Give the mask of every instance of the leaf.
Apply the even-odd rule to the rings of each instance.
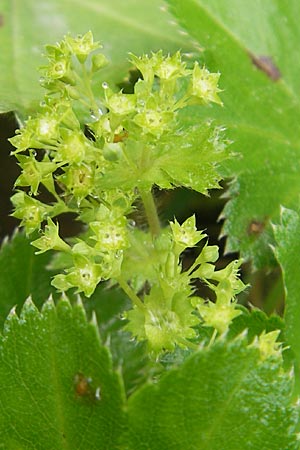
[[[29,299],[25,304],[19,319],[13,311],[8,317],[1,340],[0,367],[1,390],[0,395],[0,427],[1,443],[4,449],[25,449],[58,450],[70,448],[97,450],[119,448],[121,434],[124,427],[123,392],[118,375],[113,373],[108,352],[100,343],[97,328],[94,323],[87,323],[82,305],[78,304],[72,308],[65,297],[56,307],[50,299],[46,302],[40,314]]]
[[[150,359],[146,343],[139,343],[128,333],[123,331],[124,321],[122,318],[124,311],[130,308],[131,304],[125,293],[115,285],[110,287],[108,283],[102,283],[96,289],[94,293],[91,297],[84,300],[85,309],[90,316],[94,310],[97,316],[100,334],[103,341],[109,349],[111,354],[113,367],[121,373],[123,378],[124,388],[127,395],[131,394],[136,388],[144,383],[161,369],[154,361]]]
[[[216,169],[222,161],[228,157],[228,151],[221,132],[218,128],[214,128],[210,123],[203,123],[196,126],[187,128],[178,132],[174,130],[153,144],[148,147],[148,161],[145,168],[141,168],[142,153],[145,148],[139,143],[128,140],[125,155],[130,154],[130,162],[124,157],[107,170],[104,176],[101,175],[101,189],[107,189],[116,188],[121,185],[125,189],[132,190],[137,186],[148,191],[154,184],[162,188],[170,189],[177,186],[182,186],[193,189],[204,194],[210,189],[219,187],[220,176]]]
[[[276,330],[281,330],[278,338],[278,342],[282,343],[284,350],[282,355],[284,367],[288,370],[295,362],[295,355],[293,351],[290,347],[287,341],[285,322],[281,317],[275,314],[269,316],[264,312],[258,309],[254,309],[250,311],[243,307],[239,306],[243,313],[233,320],[227,335],[227,339],[231,340],[243,333],[247,332],[245,337],[250,345],[258,337],[264,333],[269,333]]]
[[[268,333],[275,330],[281,330],[282,333],[284,329],[284,322],[280,316],[276,315],[267,316],[264,312],[258,309],[254,309],[250,311],[243,307],[239,306],[242,312],[239,316],[234,319],[230,327],[227,337],[230,340],[247,330],[247,339],[249,344],[253,341],[256,336],[258,336],[265,331]],[[281,335],[278,341],[283,342]]]
[[[298,95],[299,87],[298,44],[300,37],[300,29],[296,20],[300,12],[300,6],[298,0],[259,0],[252,2],[209,0],[168,0],[172,10],[179,22],[204,48],[204,61],[209,70],[221,72],[220,84],[224,91],[221,95],[225,108],[213,108],[204,112],[228,128],[228,137],[234,141],[232,148],[238,155],[223,166],[223,175],[234,179],[229,192],[231,199],[226,205],[223,216],[227,219],[222,233],[228,235],[227,252],[240,250],[244,258],[252,258],[255,266],[261,267],[275,262],[268,244],[274,241],[270,223],[279,217],[279,204],[289,207],[297,206],[300,181],[298,174],[300,169],[299,146],[300,109]],[[186,122],[194,121],[197,113],[195,109],[191,109],[186,115]]]
[[[263,334],[272,332],[280,329],[280,333],[277,340],[281,343],[284,349],[282,354],[284,367],[288,370],[295,362],[295,355],[288,344],[285,333],[285,322],[281,317],[275,314],[268,316],[265,312],[255,308],[250,310],[241,305],[237,306],[241,314],[233,320],[226,335],[227,340],[231,341],[238,337],[243,336],[247,340],[248,344],[253,344],[257,338]],[[204,345],[208,345],[212,337],[214,330],[212,327],[203,327],[201,324],[196,328],[198,336],[197,341]]]
[[[31,246],[30,242],[22,232],[16,232],[10,241],[6,240],[2,245],[0,252],[0,321],[2,325],[11,308],[17,305],[21,307],[26,299],[30,296],[36,305],[41,306],[50,293],[57,297],[55,289],[50,285],[54,272],[46,270],[53,256],[49,253],[35,255],[35,249]],[[115,287],[108,288],[106,284],[101,284],[90,299],[83,298],[85,308],[89,317],[92,317],[94,310],[98,318],[99,329],[103,342],[107,341],[112,354],[113,366],[122,371],[126,393],[131,391],[145,380],[154,372],[153,363],[148,356],[145,345],[139,345],[135,342],[129,340],[128,334],[120,331],[124,324],[121,315],[129,306],[128,300],[122,291]],[[75,300],[75,295],[71,296]]]
[[[10,240],[4,241],[0,250],[0,323],[2,323],[10,310],[13,306],[17,305],[21,306],[30,294],[32,298],[37,305],[41,305],[44,300],[53,290],[50,284],[52,273],[47,271],[46,267],[49,262],[51,257],[50,253],[47,254],[35,255],[35,250],[30,244],[30,242],[22,232],[16,232]]]
[[[281,210],[281,222],[273,227],[276,241],[275,254],[281,266],[284,282],[286,294],[286,300],[284,317],[286,325],[286,337],[288,342],[291,346],[296,356],[299,365],[300,362],[300,290],[299,267],[300,241],[299,242],[300,224],[299,212],[283,208]]]
[[[42,57],[44,45],[60,40],[63,36],[69,32],[73,34],[84,33],[91,29],[95,38],[104,44],[104,52],[112,64],[103,71],[103,79],[110,82],[121,81],[130,67],[127,54],[129,51],[139,54],[160,49],[171,52],[180,49],[189,49],[193,46],[190,39],[175,25],[171,23],[171,16],[164,11],[164,4],[162,0],[154,0],[150,2],[137,2],[133,0],[110,0],[87,0],[83,2],[79,0],[44,0],[40,2],[29,0],[25,2],[11,2],[11,0],[4,0],[0,13],[0,39],[2,44],[0,58],[0,112],[16,109],[22,112],[35,109],[41,97],[41,91],[37,88],[38,78],[37,68],[45,62]]]
[[[220,341],[212,347],[200,350],[189,358],[181,367],[170,371],[156,384],[145,386],[130,398],[128,407],[130,427],[129,448],[143,450],[190,450],[194,449],[225,450],[244,450],[251,449],[270,450],[297,449],[298,445],[294,434],[297,417],[295,406],[291,406],[291,378],[281,370],[281,365],[278,360],[270,360],[260,361],[258,349],[248,347],[245,340],[237,340],[230,344]]]

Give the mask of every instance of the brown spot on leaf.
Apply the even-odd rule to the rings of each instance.
[[[0,16],[0,27],[4,26],[4,17],[1,13]]]
[[[281,78],[281,74],[279,68],[276,66],[271,57],[263,55],[257,56],[251,53],[250,52],[250,57],[252,61],[252,62],[257,68],[265,73],[272,81],[276,81],[280,79]]]
[[[101,390],[100,386],[95,386],[93,381],[91,377],[86,377],[83,373],[79,372],[74,376],[74,387],[75,393],[77,397],[81,397],[87,400],[93,402],[102,400],[101,399]]]
[[[89,397],[91,394],[91,380],[89,377],[85,377],[82,373],[79,373],[75,375],[74,379],[75,391],[78,396],[83,397]]]
[[[254,236],[258,236],[264,231],[266,223],[256,220],[252,220],[248,227],[248,234]]]

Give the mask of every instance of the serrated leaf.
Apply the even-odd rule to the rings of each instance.
[[[282,355],[285,367],[289,370],[295,361],[295,355],[288,345],[285,333],[285,323],[281,316],[274,314],[269,316],[263,311],[255,308],[250,310],[238,304],[238,308],[241,313],[239,316],[235,317],[231,324],[227,333],[226,334],[226,340],[231,341],[242,336],[247,340],[248,344],[252,344],[260,335],[278,330],[280,330],[280,334],[277,340],[283,345],[284,350]],[[207,345],[210,341],[212,337],[214,329],[210,327],[204,327],[200,324],[197,328],[198,337],[197,341]]]
[[[129,396],[141,386],[145,384],[149,380],[160,375],[163,369],[162,367],[149,357],[148,345],[144,342],[138,342],[132,338],[131,334],[122,330],[112,332],[109,338],[109,347],[112,357],[115,369],[119,371],[122,375],[126,395]]]
[[[289,370],[295,362],[295,354],[288,344],[286,334],[285,321],[279,316],[275,314],[269,316],[264,312],[258,309],[248,310],[246,308],[239,306],[243,313],[233,320],[227,335],[227,340],[232,340],[237,336],[245,333],[245,337],[250,345],[256,338],[264,333],[269,333],[277,330],[281,330],[277,340],[281,343],[284,349],[283,354],[282,353],[284,367]]]
[[[21,307],[26,299],[30,296],[36,305],[41,306],[50,293],[57,294],[50,284],[54,272],[46,270],[51,260],[51,253],[45,253],[35,256],[35,250],[23,232],[17,232],[11,239],[4,242],[0,250],[0,323],[1,326],[12,307],[16,306]],[[147,379],[153,372],[153,364],[149,359],[145,346],[129,340],[128,334],[120,331],[124,324],[120,316],[130,305],[126,296],[115,286],[110,288],[105,284],[101,284],[91,298],[82,300],[89,317],[95,311],[99,321],[99,330],[103,340],[108,342],[113,360],[113,366],[122,372],[126,392],[130,392],[143,380]]]
[[[136,141],[133,146],[130,141],[124,153],[131,152],[130,165],[124,156],[112,169],[107,170],[101,181],[101,188],[106,189],[115,188],[121,185],[126,189],[131,190],[137,186],[147,190],[151,188],[154,184],[160,187],[169,189],[178,186],[187,187],[204,194],[210,189],[219,187],[220,176],[217,170],[219,163],[228,157],[228,153],[225,142],[222,142],[222,133],[210,123],[201,123],[197,126],[189,127],[179,132],[174,132],[162,138],[148,149],[148,162],[146,167],[142,169],[140,163],[143,146],[138,147]],[[135,162],[134,168],[131,160]]]
[[[96,450],[119,448],[120,439],[124,424],[123,401],[123,390],[118,376],[112,372],[111,362],[107,350],[101,345],[95,324],[87,323],[83,307],[79,304],[72,308],[66,298],[58,303],[56,308],[51,300],[45,304],[40,314],[31,301],[27,301],[23,308],[20,318],[13,311],[8,317],[1,340],[0,361],[0,376],[2,388],[0,394],[0,425],[1,445],[7,450],[19,448],[25,449],[58,450],[69,448]]]
[[[44,45],[59,40],[68,32],[74,34],[92,31],[96,40],[100,40],[104,46],[104,52],[112,64],[102,72],[102,80],[120,82],[127,73],[129,66],[127,53],[130,51],[139,54],[144,52],[155,51],[161,48],[165,51],[175,51],[179,48],[191,50],[192,44],[190,39],[181,32],[180,28],[170,22],[172,18],[164,9],[164,4],[162,0],[156,0],[143,2],[116,0],[88,0],[84,2],[65,0],[44,0],[40,2],[33,0],[15,3],[10,0],[4,0],[0,12],[0,37],[2,48],[0,56],[0,111],[15,110],[24,111],[34,109],[41,96],[41,91],[37,88],[38,76],[36,69],[44,63],[42,56]]]
[[[232,148],[243,157],[237,157],[228,162],[223,168],[223,175],[236,178],[231,186],[230,193],[231,199],[225,208],[224,213],[226,220],[223,232],[228,236],[227,251],[241,250],[243,258],[252,258],[255,266],[259,267],[273,263],[273,259],[268,244],[273,241],[273,234],[269,223],[279,217],[279,205],[283,204],[290,208],[297,204],[300,188],[299,175],[299,134],[300,114],[299,101],[296,93],[299,91],[298,44],[300,37],[300,30],[295,19],[300,14],[300,6],[298,0],[259,0],[248,3],[237,0],[222,1],[218,0],[167,0],[179,21],[204,48],[204,62],[211,71],[221,71],[220,86],[225,91],[220,94],[225,108],[215,108],[204,112],[228,127],[228,137],[234,141]],[[192,108],[186,120],[195,120],[196,111]]]
[[[17,305],[21,306],[30,294],[32,298],[37,305],[41,305],[45,298],[54,291],[50,284],[52,274],[45,269],[51,258],[50,252],[47,254],[35,255],[35,250],[30,244],[30,242],[22,232],[18,232],[9,240],[5,240],[0,250],[0,323],[2,323],[10,310],[13,306]]]
[[[268,316],[262,311],[258,309],[254,309],[250,311],[245,308],[240,306],[242,313],[237,317],[233,321],[228,332],[227,337],[230,340],[247,330],[247,337],[248,343],[251,343],[255,337],[260,335],[264,331],[268,333],[275,330],[284,330],[284,321],[280,316],[276,315]],[[282,342],[282,338],[278,340]]]
[[[90,315],[93,310],[98,317],[99,329],[101,337],[111,353],[113,367],[121,373],[123,378],[124,388],[127,395],[131,394],[137,387],[141,385],[161,369],[154,361],[149,358],[149,354],[145,343],[139,343],[128,333],[123,331],[124,321],[122,318],[125,310],[130,308],[131,304],[128,298],[124,292],[116,286],[108,287],[110,286],[104,283],[97,287],[93,295],[89,298],[84,300],[85,311]]]
[[[277,225],[273,227],[276,241],[275,254],[281,266],[284,282],[286,294],[285,312],[284,315],[286,326],[286,334],[287,340],[295,354],[299,365],[300,361],[300,290],[299,267],[300,241],[299,242],[300,224],[299,212],[283,208],[281,209],[281,222]]]
[[[220,177],[216,170],[216,166],[222,161],[228,157],[225,143],[211,124],[207,123],[193,127],[187,128],[182,135],[173,138],[165,147],[155,161],[154,166],[157,160],[157,169],[162,173],[157,175],[155,182],[158,186],[164,187],[168,179],[171,186],[181,186],[190,188],[201,193],[207,194],[208,189],[219,187]],[[163,173],[168,175],[163,177]],[[161,176],[162,181],[158,180]],[[152,178],[155,179],[154,173]]]
[[[144,387],[129,399],[129,418],[131,430],[129,438],[129,448],[143,450],[190,450],[194,449],[225,450],[244,450],[251,449],[270,450],[297,449],[298,445],[294,434],[297,417],[296,408],[290,405],[292,383],[291,378],[282,372],[280,361],[268,360],[261,362],[257,349],[248,347],[245,341],[238,340],[230,344],[223,341],[208,349],[200,350],[189,358],[180,368],[170,371],[157,384]]]

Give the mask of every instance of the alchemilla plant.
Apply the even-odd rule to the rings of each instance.
[[[103,95],[96,96],[93,92],[93,77],[107,62],[103,54],[94,52],[101,46],[94,42],[91,32],[75,39],[69,36],[55,46],[47,46],[48,65],[43,68],[42,85],[47,89],[40,113],[27,121],[25,126],[11,141],[16,148],[14,152],[22,171],[14,186],[26,189],[18,190],[11,199],[15,207],[14,216],[20,219],[28,235],[38,230],[42,235],[31,243],[42,252],[55,250],[67,256],[69,263],[60,274],[55,276],[51,284],[63,292],[73,288],[89,297],[101,281],[108,280],[119,284],[131,300],[133,309],[125,313],[128,322],[126,328],[139,340],[147,340],[151,352],[156,354],[174,350],[175,346],[198,348],[192,341],[198,338],[195,328],[198,324],[211,327],[220,335],[227,330],[233,318],[241,313],[236,308],[236,295],[246,287],[238,277],[239,262],[235,261],[223,270],[215,270],[214,264],[218,257],[218,247],[206,244],[189,270],[182,270],[181,255],[187,248],[195,246],[207,236],[196,229],[195,216],[190,217],[182,225],[175,220],[166,227],[161,227],[152,193],[153,186],[168,189],[181,185],[206,194],[209,188],[218,187],[217,163],[228,156],[227,144],[221,130],[206,122],[182,129],[178,117],[179,111],[189,105],[205,105],[211,102],[221,103],[218,85],[219,74],[212,73],[196,64],[189,70],[179,54],[163,56],[162,52],[140,57],[131,55],[131,61],[140,71],[142,76],[135,85],[134,93],[114,92],[107,83],[102,83]],[[83,232],[73,243],[68,243],[60,237],[57,216],[72,211],[84,225]],[[129,216],[137,207],[140,198],[149,224],[148,230],[136,229]],[[215,303],[194,296],[193,280],[200,278],[215,294]],[[52,195],[53,201],[48,205],[39,199],[41,185]],[[141,296],[139,292],[147,282],[148,292]],[[140,247],[143,247],[143,257],[139,258]],[[83,126],[82,117],[88,119]]]
[[[187,127],[180,118],[188,107],[207,108],[212,102],[222,107],[219,73],[212,73],[204,66],[187,64],[179,52],[165,56],[162,51],[142,56],[130,55],[131,64],[141,72],[132,94],[116,90],[108,80],[100,85],[98,74],[109,63],[89,32],[75,38],[68,34],[59,44],[46,46],[47,65],[43,66],[40,82],[46,92],[38,112],[27,119],[24,125],[11,140],[20,169],[12,199],[15,217],[19,219],[37,254],[52,251],[54,258],[51,265],[59,271],[50,282],[62,296],[56,307],[50,298],[39,313],[29,299],[19,319],[13,311],[7,320],[3,340],[2,362],[12,359],[1,375],[8,379],[15,367],[22,387],[21,402],[32,396],[31,412],[36,415],[41,398],[46,398],[50,408],[44,417],[55,418],[49,441],[38,420],[29,430],[22,430],[22,419],[4,435],[5,448],[36,448],[150,449],[298,449],[296,436],[297,406],[292,400],[293,375],[290,370],[291,362],[285,361],[281,321],[272,324],[264,314],[257,311],[249,312],[237,303],[237,297],[246,287],[239,275],[241,260],[232,261],[222,269],[215,268],[219,253],[217,245],[209,245],[205,232],[197,229],[195,214],[181,223],[175,218],[167,224],[160,221],[153,192],[158,189],[189,188],[205,195],[220,184],[219,165],[226,159],[232,157],[224,129],[209,120],[196,121]],[[132,305],[122,311],[122,336],[135,348],[143,348],[144,356],[153,369],[138,368],[146,373],[134,387],[135,392],[125,399],[121,375],[113,371],[109,357],[109,342],[99,344],[96,322],[87,323],[81,302],[71,306],[65,295],[80,294],[87,299],[93,296],[96,288],[104,282],[117,296],[121,289]],[[37,397],[27,382],[26,355],[37,338],[40,342],[39,355],[34,364],[41,378],[50,372],[51,388],[46,392],[36,381]],[[60,233],[60,217],[69,212],[82,226],[78,236],[66,240]],[[22,341],[23,351],[16,360],[11,354],[12,344],[16,339]],[[198,296],[196,286],[199,282],[210,291],[209,299]],[[194,248],[195,259],[187,265],[183,264],[185,251]],[[137,226],[134,220],[135,214],[144,214],[147,225]],[[88,420],[87,430],[82,437],[83,424]],[[10,423],[10,412],[4,422]]]

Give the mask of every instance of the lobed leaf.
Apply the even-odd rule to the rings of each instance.
[[[108,170],[101,181],[101,188],[106,189],[116,188],[122,184],[123,189],[133,190],[137,185],[143,189],[150,189],[154,184],[162,188],[170,189],[179,186],[187,187],[204,194],[208,194],[208,189],[219,188],[220,176],[217,169],[223,160],[228,158],[228,150],[220,130],[215,128],[211,123],[202,123],[197,126],[189,127],[177,133],[173,132],[152,145],[148,150],[149,160],[145,169],[139,168],[139,162],[143,149],[142,145],[138,150],[136,143],[133,147],[136,152],[132,158],[136,164],[135,167],[124,158],[120,159],[112,168]]]
[[[255,266],[260,267],[274,263],[274,259],[268,244],[274,240],[270,222],[278,219],[280,203],[290,208],[297,205],[300,187],[299,178],[299,138],[300,111],[297,93],[299,91],[298,44],[300,37],[300,30],[295,19],[300,14],[300,6],[298,0],[258,0],[248,3],[237,0],[231,0],[224,2],[217,0],[168,0],[172,11],[180,23],[204,48],[204,61],[210,71],[221,71],[220,85],[224,90],[221,95],[225,108],[214,108],[205,112],[228,128],[228,137],[234,141],[232,149],[241,156],[234,158],[223,164],[223,176],[234,178],[229,193],[231,199],[226,205],[223,215],[226,220],[223,231],[228,237],[226,250],[230,252],[240,250],[244,258],[252,258]],[[195,119],[196,110],[192,108],[186,116],[187,122]]]
[[[298,448],[297,440],[294,434],[297,418],[296,408],[290,404],[292,384],[290,376],[282,371],[280,361],[272,359],[261,361],[257,348],[247,346],[246,340],[239,339],[229,344],[221,340],[212,347],[200,350],[185,361],[182,366],[167,373],[158,383],[143,387],[130,398],[128,408],[130,429],[129,448],[143,450],[190,450],[194,449],[225,450],[245,450],[250,449],[271,450],[294,449]]]

